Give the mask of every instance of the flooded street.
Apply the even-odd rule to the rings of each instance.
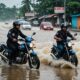
[[[54,68],[49,66],[41,65],[41,68],[38,70],[29,70],[26,66],[25,68],[18,66],[14,66],[10,67],[4,66],[0,68],[0,80],[80,80],[80,69],[66,69]]]
[[[80,80],[80,60],[79,60],[79,64],[77,68],[72,68],[74,69],[69,68],[65,68],[55,67],[48,65],[49,61],[51,61],[49,53],[50,53],[50,49],[52,46],[54,41],[55,44],[55,40],[53,40],[53,37],[57,30],[56,28],[54,31],[41,31],[37,28],[33,28],[32,31],[23,30],[23,31],[26,35],[30,35],[32,32],[36,32],[36,36],[35,34],[34,39],[36,40],[37,44],[36,43],[37,47],[35,50],[38,52],[38,55],[41,61],[41,65],[39,70],[29,69],[28,65],[19,66],[17,65],[9,66],[5,65],[1,65],[0,68],[0,80]],[[10,28],[10,27],[6,27],[8,26],[10,25],[8,25],[6,26],[4,23],[0,23],[3,24],[0,27],[0,42],[2,43],[6,43],[7,35],[7,33]],[[80,59],[80,53],[79,55],[80,49],[80,32],[78,32],[78,34],[77,38],[78,38],[75,44],[77,44],[74,47],[74,49],[76,49],[78,57],[78,59]],[[74,32],[71,33],[74,34]]]
[[[48,67],[43,65],[44,66],[39,69],[41,70],[30,70],[26,68],[23,68],[19,66],[5,67],[3,67],[0,69],[1,73],[0,72],[1,77],[0,80],[46,80],[44,79],[48,80],[52,80],[56,78],[54,77],[57,77],[54,73],[53,71],[54,70]],[[45,76],[45,77],[44,78],[44,76]],[[49,77],[46,77],[47,76]]]

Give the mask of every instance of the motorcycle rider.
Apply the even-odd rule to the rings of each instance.
[[[64,46],[63,42],[65,41],[66,42],[67,41],[67,37],[69,37],[73,40],[75,40],[74,36],[67,30],[68,27],[66,25],[62,24],[61,26],[61,30],[58,31],[54,37],[55,40],[56,38],[57,45],[59,52],[58,50],[59,54],[56,56],[59,58],[63,56],[64,52]]]
[[[13,28],[9,30],[8,34],[7,35],[7,39],[8,37],[7,41],[7,45],[10,51],[9,52],[9,63],[11,66],[13,58],[15,61],[15,59],[18,54],[19,49],[18,51],[19,47],[18,49],[19,46],[18,41],[18,36],[21,36],[22,38],[26,38],[26,35],[23,34],[20,29],[20,22],[18,21],[14,21],[13,24]]]

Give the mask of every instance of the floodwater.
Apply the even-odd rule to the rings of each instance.
[[[40,42],[40,46],[39,43],[36,50],[39,54],[37,55],[39,55],[41,62],[45,63],[45,65],[43,64],[41,64],[41,66],[39,70],[29,69],[28,65],[26,66],[27,65],[19,66],[15,65],[11,66],[4,65],[2,66],[1,64],[0,69],[0,80],[80,80],[80,66],[79,66],[76,68],[66,68],[54,67],[46,64],[48,64],[48,61],[51,61],[48,53],[50,53],[48,49],[49,47],[50,49],[52,45],[51,44],[53,43],[47,43],[47,44],[44,42],[49,42],[53,41],[53,35],[54,35],[56,31],[52,32],[51,30],[51,32],[47,32],[46,30],[46,32],[42,31],[36,31],[36,35],[33,37],[38,41],[36,42]],[[1,25],[0,28],[0,35],[1,39],[0,37],[0,42],[6,41],[6,36],[9,29],[8,27],[7,29],[7,27],[0,24]],[[76,44],[76,46],[75,46],[78,51],[79,54],[80,48],[79,49],[80,45],[78,45],[80,42],[79,43],[80,39],[80,36],[79,37],[78,35],[78,40]],[[32,33],[33,31],[32,32],[30,31],[27,32],[25,29],[24,33],[28,34],[27,35]],[[78,60],[80,57],[80,55],[78,55]],[[80,32],[79,34],[78,32],[79,36],[80,34]],[[9,26],[8,24],[7,26]]]
[[[0,75],[0,80],[38,80],[40,75],[40,73],[37,69],[36,71],[34,70],[29,70],[25,68],[25,69],[18,66],[7,67],[3,66],[5,67],[0,68],[1,74],[0,72],[1,77]]]
[[[80,70],[78,69],[65,69],[55,68],[43,65],[42,65],[40,69],[38,70],[33,70],[35,69],[31,70],[29,69],[25,67],[25,68],[18,66],[14,66],[8,67],[6,66],[7,67],[4,66],[0,68],[0,80],[80,80],[80,73],[79,75],[80,71],[79,73]]]

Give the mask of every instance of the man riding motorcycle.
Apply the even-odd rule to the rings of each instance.
[[[27,37],[20,31],[20,22],[18,21],[14,21],[13,24],[13,28],[9,30],[8,34],[7,35],[7,39],[8,37],[7,42],[7,47],[8,47],[10,51],[9,52],[9,63],[11,66],[11,62],[14,58],[15,61],[15,58],[18,54],[19,49],[18,51],[19,47],[18,49],[19,46],[18,41],[18,36],[22,36],[20,37],[25,38]]]
[[[71,33],[67,30],[67,26],[63,25],[61,25],[61,30],[58,31],[54,37],[55,40],[56,38],[57,46],[57,47],[59,51],[58,50],[59,54],[56,56],[59,58],[63,56],[64,52],[64,46],[63,42],[65,41],[66,42],[67,41],[67,37],[69,37],[73,40],[75,40],[75,39]]]

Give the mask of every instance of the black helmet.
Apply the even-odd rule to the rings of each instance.
[[[20,26],[22,24],[18,21],[14,21],[13,23],[13,27]]]
[[[61,29],[66,28],[67,30],[67,25],[62,24],[61,27]]]

